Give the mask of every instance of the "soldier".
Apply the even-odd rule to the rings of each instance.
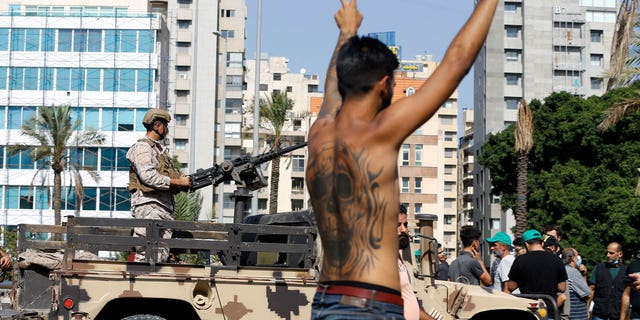
[[[397,156],[402,142],[413,132],[429,120],[450,96],[472,65],[485,40],[498,0],[480,0],[468,21],[453,41],[439,66],[415,94],[391,104],[394,82],[394,71],[398,66],[398,60],[386,45],[375,39],[356,36],[362,19],[355,0],[342,0],[342,9],[334,16],[340,31],[338,42],[328,70],[325,85],[325,96],[317,119],[310,130],[308,141],[309,160],[306,173],[311,200],[324,250],[324,254],[318,288],[313,302],[312,319],[358,318],[403,319],[403,311],[397,265],[398,246],[397,229],[397,214],[399,198]]]
[[[150,109],[145,115],[142,122],[147,131],[145,137],[137,141],[127,152],[126,157],[130,163],[130,169],[128,189],[131,193],[131,208],[133,217],[137,219],[148,219],[173,220],[172,214],[174,210],[174,194],[190,186],[190,181],[189,177],[181,174],[174,166],[164,147],[159,141],[164,139],[168,132],[168,124],[171,120],[170,114],[166,111],[159,109]],[[169,248],[159,248],[158,257],[158,262],[167,262],[169,255]],[[145,251],[141,248],[136,248],[135,261],[145,261]],[[146,237],[146,228],[134,228],[134,236]],[[172,230],[164,229],[159,231],[162,238],[171,238]]]

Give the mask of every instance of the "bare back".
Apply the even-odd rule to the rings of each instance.
[[[318,120],[311,129],[309,137],[309,162],[307,168],[307,183],[321,236],[324,252],[320,281],[345,280],[365,282],[400,290],[397,268],[398,239],[396,234],[397,222],[397,208],[399,201],[397,161],[398,147],[375,136],[372,124],[359,123],[355,125],[350,121],[338,119]]]

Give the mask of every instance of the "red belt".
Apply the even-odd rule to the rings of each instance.
[[[403,300],[400,295],[379,291],[350,286],[334,285],[329,285],[324,287],[320,284],[317,288],[317,292],[321,293],[337,295],[344,295],[354,297],[363,298],[369,300],[373,300],[379,302],[389,303],[401,306],[403,306]]]

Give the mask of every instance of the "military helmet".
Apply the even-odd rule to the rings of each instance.
[[[167,122],[167,123],[171,121],[171,116],[167,111],[160,109],[149,109],[144,116],[142,123],[144,124],[151,125],[153,124],[155,120],[162,120]]]

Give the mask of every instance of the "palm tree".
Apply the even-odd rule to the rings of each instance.
[[[80,131],[81,120],[73,121],[71,117],[71,107],[66,106],[41,106],[33,117],[25,122],[21,128],[22,134],[27,136],[34,140],[32,144],[18,144],[8,146],[8,151],[11,156],[21,152],[29,152],[29,156],[36,162],[41,161],[43,165],[37,170],[36,175],[50,167],[54,174],[53,197],[53,206],[56,225],[61,225],[61,203],[62,173],[67,169],[73,177],[75,184],[76,201],[81,203],[84,196],[82,180],[80,170],[84,170],[69,161],[68,151],[71,146],[101,145],[105,139],[104,135],[92,129]],[[99,178],[94,171],[86,170],[96,182]],[[76,205],[78,211],[80,206]]]
[[[259,100],[259,110],[260,126],[265,129],[269,130],[266,143],[270,146],[269,151],[276,151],[281,149],[283,142],[282,132],[286,122],[290,118],[289,115],[294,106],[294,101],[287,96],[286,92],[276,91],[274,90],[271,95]],[[279,180],[280,170],[280,159],[275,159],[271,161],[271,175],[269,179],[270,188],[269,203],[269,214],[277,212]]]
[[[528,157],[533,145],[533,127],[531,111],[526,101],[522,98],[520,107],[518,111],[518,119],[515,134],[515,147],[518,154],[517,171],[517,178],[516,221],[516,236],[521,236],[526,229],[527,221],[527,195],[528,173]]]
[[[635,12],[639,0],[623,0],[616,21],[616,27],[612,43],[610,67],[608,74],[609,80],[607,86],[607,91],[619,86],[625,86],[636,80],[640,71],[640,39],[634,31],[635,27],[639,27]]]

